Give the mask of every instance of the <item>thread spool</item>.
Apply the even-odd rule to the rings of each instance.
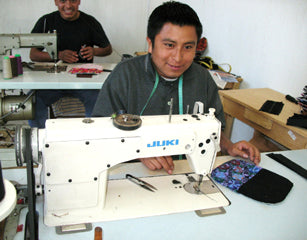
[[[102,240],[102,228],[100,227],[96,227],[95,229],[95,233],[94,240]]]
[[[12,73],[13,77],[17,77],[18,75],[18,73],[17,60],[15,56],[11,55],[10,57],[11,65]]]
[[[3,75],[4,79],[10,79],[14,76],[12,74],[11,63],[10,58],[8,56],[4,56],[3,61]]]
[[[17,60],[17,69],[18,75],[22,75],[23,73],[22,61],[21,56],[20,54],[15,54],[15,56]]]

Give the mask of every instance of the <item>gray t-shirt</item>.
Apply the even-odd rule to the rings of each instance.
[[[178,79],[175,81],[167,81],[160,77],[158,85],[150,100],[147,105],[146,103],[149,98],[154,87],[156,77],[156,73],[151,61],[151,53],[124,61],[118,64],[106,80],[101,89],[96,102],[92,115],[94,117],[111,116],[111,114],[122,110],[127,113],[139,115],[145,105],[146,107],[142,115],[168,115],[170,107],[168,103],[173,97],[173,114],[179,114]],[[208,70],[196,63],[192,63],[188,70],[183,75],[182,100],[183,98],[183,113],[187,113],[188,108],[191,115],[196,101],[203,102],[205,113],[207,113],[209,108],[216,108],[216,117],[220,120],[223,126],[225,126],[225,122],[223,108],[219,96],[217,87]]]

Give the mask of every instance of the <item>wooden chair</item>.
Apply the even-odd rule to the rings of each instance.
[[[83,104],[78,98],[70,97],[63,97],[56,102],[51,105],[50,112],[50,118],[62,118],[81,117],[85,117],[85,108]]]

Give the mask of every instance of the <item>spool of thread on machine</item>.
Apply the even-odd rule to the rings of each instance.
[[[13,77],[17,77],[18,76],[18,72],[17,59],[15,56],[11,55],[10,57],[11,65],[12,73]]]
[[[3,75],[4,79],[11,79],[13,77],[12,73],[11,62],[10,58],[8,56],[4,56],[3,61]]]
[[[15,56],[17,60],[17,71],[18,75],[22,75],[23,73],[22,61],[21,56],[20,54],[15,54]]]

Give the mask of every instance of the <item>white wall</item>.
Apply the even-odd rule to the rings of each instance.
[[[244,80],[241,88],[254,88],[269,87],[286,94],[290,94],[296,97],[302,92],[302,89],[307,83],[307,0],[302,0],[181,0],[192,6],[198,14],[204,27],[204,34],[207,38],[209,46],[206,54],[210,56],[218,63],[230,63],[234,73],[242,76]],[[81,0],[80,10],[93,15],[103,26],[114,48],[114,52],[110,57],[95,59],[99,62],[104,61],[112,62],[121,60],[121,54],[128,53],[133,55],[135,51],[145,51],[147,47],[145,42],[147,20],[149,15],[154,8],[165,0]],[[44,14],[56,10],[53,0],[0,0],[0,33],[25,33],[30,32],[37,19]],[[249,139],[252,135],[252,129],[236,120],[232,139],[236,141],[242,139]],[[21,53],[24,60],[28,59],[28,49],[16,51]]]
[[[209,44],[208,55],[219,63],[230,63],[235,73],[245,78],[241,88],[255,88],[268,87],[286,94],[290,94],[296,97],[302,93],[303,86],[307,85],[307,1],[295,0],[209,0],[205,1],[189,1],[193,7],[199,5],[200,11],[198,11],[205,30],[205,35],[208,39]],[[250,139],[253,132],[251,128],[239,121],[235,121],[232,137],[232,140],[237,141],[243,139]]]

